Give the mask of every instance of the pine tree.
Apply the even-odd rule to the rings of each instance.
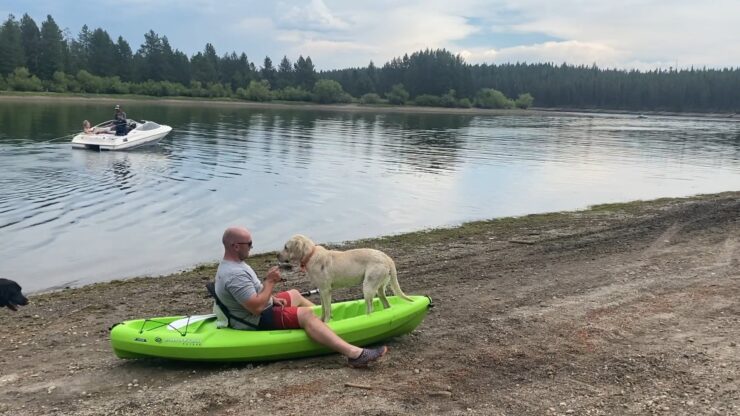
[[[293,67],[289,59],[285,55],[278,66],[276,83],[278,89],[282,89],[288,86],[293,85],[294,79]]]
[[[0,74],[5,75],[12,73],[17,68],[25,66],[26,60],[23,52],[22,37],[20,25],[11,13],[6,21],[0,28]]]
[[[260,71],[260,75],[263,80],[267,81],[273,89],[276,85],[277,76],[277,72],[273,65],[271,59],[267,55],[263,61],[263,65]]]
[[[61,30],[51,16],[47,14],[47,18],[42,24],[41,28],[39,58],[39,67],[38,74],[41,79],[51,79],[55,71],[62,71],[64,67],[64,50],[66,46],[63,39]]]
[[[24,14],[20,21],[21,37],[21,41],[25,57],[25,65],[33,75],[38,73],[40,40],[40,32],[38,27],[34,20],[27,14]]]

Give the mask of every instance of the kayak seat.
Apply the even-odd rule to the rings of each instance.
[[[232,320],[243,324],[254,329],[258,328],[257,326],[251,323],[237,317],[232,314],[229,310],[221,301],[216,294],[215,289],[215,282],[211,281],[207,283],[206,282],[205,286],[208,292],[215,301],[218,307],[226,318],[229,324],[228,326],[231,326],[230,323]]]

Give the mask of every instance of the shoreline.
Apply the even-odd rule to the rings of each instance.
[[[127,104],[140,102],[184,106],[235,107],[269,110],[298,110],[336,112],[397,113],[408,114],[492,115],[543,115],[556,114],[569,115],[600,114],[690,117],[737,119],[737,113],[707,113],[636,110],[601,109],[587,108],[582,109],[533,107],[529,109],[494,109],[430,107],[412,105],[406,106],[354,104],[319,104],[308,102],[256,102],[233,99],[180,97],[162,97],[146,96],[90,94],[73,95],[50,93],[45,94],[14,92],[0,92],[0,102],[21,102],[40,103],[57,101],[99,104]]]
[[[123,360],[115,357],[109,345],[109,327],[126,319],[210,313],[212,303],[203,286],[215,276],[215,263],[168,275],[117,280],[31,296],[30,303],[14,313],[2,308],[4,330],[0,337],[0,414],[47,415],[120,415],[243,414],[246,408],[250,413],[304,414],[306,409],[320,408],[326,416],[353,414],[415,415],[442,414],[488,415],[647,414],[708,415],[738,413],[740,314],[740,190],[716,194],[599,205],[583,210],[528,215],[465,223],[459,226],[346,242],[332,248],[370,247],[383,250],[396,261],[401,289],[408,295],[430,295],[436,305],[413,333],[387,340],[390,352],[383,362],[366,371],[351,369],[339,354],[265,363],[204,363],[161,360]],[[294,271],[275,290],[311,288],[305,276]],[[247,259],[260,277],[275,260],[274,251]],[[360,286],[335,291],[334,300],[361,298]]]
[[[416,236],[427,235],[436,235],[441,236],[455,233],[472,225],[476,227],[482,225],[487,226],[503,222],[515,222],[533,218],[566,215],[605,209],[630,209],[663,201],[677,201],[698,199],[736,193],[733,191],[727,191],[716,194],[700,194],[682,197],[673,197],[659,198],[652,200],[640,200],[594,205],[581,209],[514,216],[467,221],[458,225],[434,227],[399,234],[387,235],[337,242],[328,242],[316,243],[328,248],[341,250],[362,245],[379,245],[387,241],[412,239]],[[127,281],[169,278],[198,271],[212,270],[214,274],[220,260],[216,260],[185,266],[169,273],[155,274],[146,274],[112,279],[107,281],[91,282],[78,285],[64,285],[64,287],[54,287],[28,292],[29,297],[83,289],[92,286],[118,285]],[[274,261],[277,251],[269,251],[255,254],[250,256],[251,260],[268,264]]]

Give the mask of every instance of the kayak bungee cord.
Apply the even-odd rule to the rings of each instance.
[[[171,329],[176,331],[182,336],[186,336],[187,334],[190,319],[192,315],[187,315],[187,322],[185,326],[185,330],[184,333],[170,323],[158,321],[147,318],[143,322],[138,334],[142,334],[144,331],[144,327],[148,322],[152,322],[156,324],[161,324],[158,326],[153,327],[146,330],[147,331],[151,331],[162,327],[167,326]]]

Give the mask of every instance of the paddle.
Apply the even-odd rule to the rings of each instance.
[[[309,296],[314,294],[318,294],[319,293],[319,289],[311,289],[313,290],[303,291],[305,292],[300,292],[301,295],[305,297],[305,296]]]

